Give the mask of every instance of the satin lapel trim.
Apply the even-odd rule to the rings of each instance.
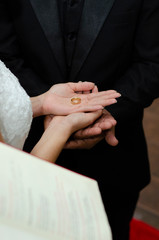
[[[66,67],[64,53],[64,48],[62,35],[61,30],[59,15],[57,3],[57,0],[30,0],[32,6],[35,12],[37,18],[40,23],[40,24],[49,43],[54,54],[56,60],[62,73],[65,75],[66,73]]]
[[[70,80],[73,81],[81,68],[93,45],[93,44],[97,37],[101,28],[107,17],[115,1],[116,0],[85,0],[81,21],[76,47],[71,71],[70,76]]]

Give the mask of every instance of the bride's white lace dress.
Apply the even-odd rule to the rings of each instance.
[[[22,149],[29,132],[32,120],[32,111],[31,102],[29,97],[19,83],[18,79],[16,78],[4,64],[1,60],[0,63],[0,131],[3,137],[5,142],[17,148],[18,148]]]

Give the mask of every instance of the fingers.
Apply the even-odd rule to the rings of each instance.
[[[99,100],[114,99],[115,99],[121,96],[121,94],[113,90],[108,91],[94,93],[84,94],[80,94],[77,96],[81,98],[83,103],[85,103],[90,102],[95,103]]]
[[[77,86],[77,83],[68,83],[70,84],[72,89],[78,94],[88,94],[92,92],[92,93],[96,93],[98,92],[98,88],[97,87],[93,82],[93,86],[91,82],[91,85],[90,82],[85,82],[79,81]],[[78,87],[78,91],[75,91],[75,89],[77,89]]]
[[[90,101],[91,104],[101,105],[103,107],[111,105],[117,103],[117,100],[114,98],[106,99],[108,98],[104,99],[106,98],[99,98],[101,99],[96,99],[96,101],[94,100]]]
[[[85,94],[89,94],[91,92],[89,91],[84,91],[81,93]]]
[[[93,93],[85,94],[76,94],[77,97],[81,98],[81,103],[76,105],[72,106],[71,112],[86,112],[95,111],[101,109],[102,109],[106,106],[108,106],[117,102],[116,98],[120,97],[122,95],[114,90],[105,91],[101,92],[97,92],[95,91],[99,91],[98,90],[95,86],[95,89]]]
[[[105,101],[98,101],[100,102],[96,105],[97,104],[93,105],[95,104],[83,105],[82,105],[78,107],[75,107],[73,110],[72,108],[72,112],[93,112],[99,110],[103,110],[103,106],[106,106],[116,103],[116,100],[107,100]]]
[[[104,107],[115,103],[118,101],[115,99],[121,96],[121,94],[113,90],[109,90],[111,91],[100,92],[87,94],[79,94],[79,98],[80,97],[82,101],[81,103],[81,107],[84,106],[88,105],[89,103],[89,107],[91,105],[100,105]]]
[[[67,149],[91,149],[93,147],[99,142],[103,139],[103,135],[100,135],[100,136],[92,138],[81,140],[82,139],[78,140],[80,139],[73,140],[75,139],[69,141],[66,143],[64,148]]]
[[[96,100],[91,100],[87,102],[88,101],[83,101],[82,99],[82,102],[78,105],[77,105],[72,108],[72,112],[88,112],[100,110],[104,108],[106,106],[113,104],[114,104],[118,101],[115,99],[98,99],[95,101]]]
[[[87,127],[93,123],[95,121],[102,115],[102,111],[100,110],[98,111],[97,111],[89,113],[74,113],[67,116],[65,120],[65,124],[67,124],[68,122],[68,124],[71,128],[71,132],[73,133],[79,130],[80,129],[82,129]]]
[[[103,110],[103,114],[101,118],[98,120],[97,120],[95,125],[94,126],[94,127],[98,127],[101,128],[102,131],[105,137],[106,142],[110,145],[112,146],[116,146],[118,144],[118,140],[115,135],[115,127],[117,123],[117,121],[113,118],[111,114],[105,110]]]
[[[93,89],[92,88],[92,93],[97,93],[98,91],[98,89],[96,85],[95,85]]]
[[[83,120],[85,122],[85,126],[82,127],[84,127],[88,126],[95,122],[102,114],[102,111],[100,110],[97,111],[89,113],[85,113],[85,116]]]
[[[104,131],[110,129],[115,126],[117,122],[114,120],[115,121],[111,120],[107,120],[100,123],[97,123],[97,126],[101,128],[103,132]]]
[[[117,123],[115,119],[105,110],[103,110],[103,114],[104,113],[98,120],[96,120],[94,124],[84,129],[82,129],[78,131],[73,135],[75,140],[82,140],[92,137],[96,137],[102,135],[104,136],[107,143],[112,146],[116,146],[118,143],[118,141],[116,137],[115,136],[115,127]]]
[[[92,126],[93,127],[87,127],[89,128],[82,129],[78,131],[74,134],[74,139],[84,139],[100,135],[102,133],[102,129],[101,128]]]
[[[95,105],[97,104],[93,105],[91,104],[89,105],[83,105],[76,107],[71,111],[74,112],[92,112],[100,110],[103,110],[103,106],[101,104]]]
[[[75,93],[79,94],[82,94],[82,91],[78,91]],[[83,81],[78,81],[81,82]],[[87,92],[88,92],[88,91],[87,90]]]
[[[116,126],[117,122],[110,114],[103,114],[101,118],[97,121],[96,122],[94,126],[94,127],[98,127],[102,129],[102,131],[104,131],[110,129],[111,129],[111,128]],[[105,111],[104,109],[103,112]]]
[[[117,98],[121,96],[121,94],[114,90],[109,90],[107,91],[96,92],[94,93],[88,94],[86,95],[89,101],[91,99],[96,99],[100,97],[107,98]]]
[[[116,126],[117,122],[112,116],[110,113],[105,110],[103,110],[103,112],[102,116],[95,121],[92,125],[84,129],[82,129],[78,131],[74,134],[74,138],[77,139],[81,139],[88,138],[94,136],[100,135],[103,131],[109,130]]]
[[[70,82],[68,83],[71,88],[74,92],[80,92],[81,90],[81,92],[85,91],[89,91],[93,89],[95,85],[94,83],[90,82],[82,82],[74,83]]]
[[[105,139],[108,144],[112,146],[116,146],[118,144],[118,140],[115,136],[115,128],[113,128],[105,132]]]

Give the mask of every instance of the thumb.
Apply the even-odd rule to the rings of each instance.
[[[118,140],[115,135],[115,127],[113,127],[109,130],[105,131],[104,135],[105,133],[105,139],[108,144],[112,146],[116,146],[118,144]]]
[[[95,86],[95,84],[91,82],[85,82],[71,83],[70,81],[69,85],[72,89],[74,92],[83,91],[88,91],[92,90]]]

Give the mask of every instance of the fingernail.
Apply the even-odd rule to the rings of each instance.
[[[114,99],[113,98],[112,103],[117,103],[117,101],[118,100]]]

